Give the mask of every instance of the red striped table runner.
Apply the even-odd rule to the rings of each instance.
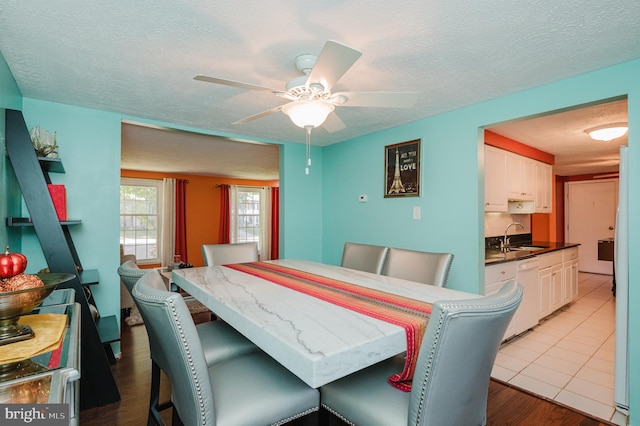
[[[407,345],[407,354],[403,371],[390,377],[388,382],[396,388],[406,392],[411,391],[411,382],[414,372],[421,343],[431,310],[432,304],[381,291],[367,288],[346,282],[307,272],[274,264],[262,262],[250,262],[252,263],[230,264],[225,266],[269,281],[354,311],[400,326],[405,329]]]

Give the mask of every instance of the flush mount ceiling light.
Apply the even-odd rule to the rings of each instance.
[[[628,124],[625,122],[621,122],[617,123],[612,123],[591,128],[584,131],[593,139],[607,142],[620,137],[624,135],[628,130]]]
[[[310,138],[311,130],[316,127],[322,125],[330,113],[334,111],[335,107],[333,104],[319,100],[312,100],[304,99],[284,104],[281,109],[284,113],[289,116],[294,124],[302,128],[306,129],[306,152],[307,164],[304,172],[309,175],[309,166],[311,165],[310,150]]]

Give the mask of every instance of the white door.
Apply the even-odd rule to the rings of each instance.
[[[605,180],[603,181],[590,181],[570,182],[566,184],[567,199],[565,216],[566,220],[566,242],[577,243],[581,244],[579,248],[579,271],[612,275],[612,261],[598,261],[598,240],[614,236],[615,217],[617,202],[617,180]]]

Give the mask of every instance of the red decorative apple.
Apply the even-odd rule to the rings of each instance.
[[[7,246],[4,254],[0,254],[0,278],[3,279],[12,277],[17,275],[23,273],[26,268],[27,264],[27,257],[20,253],[9,253],[9,247]]]

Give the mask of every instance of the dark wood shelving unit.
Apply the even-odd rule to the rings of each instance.
[[[84,285],[95,285],[99,284],[99,275],[97,270],[84,270],[80,272],[80,280],[83,286]]]
[[[62,163],[61,159],[57,158],[41,157],[37,157],[43,173],[66,173]]]
[[[8,217],[6,220],[7,227],[32,227],[34,226],[31,218]],[[82,224],[80,220],[68,220],[59,222],[63,226],[67,226],[78,225]]]
[[[10,217],[6,219],[7,226],[26,230],[33,229],[37,235],[50,271],[56,273],[67,273],[76,275],[74,279],[60,286],[60,288],[74,288],[76,300],[81,306],[81,362],[80,403],[81,409],[105,405],[120,400],[120,395],[109,365],[115,361],[110,344],[119,340],[119,331],[116,316],[101,317],[95,321],[91,312],[90,305],[95,305],[90,291],[86,291],[90,286],[99,284],[99,275],[97,270],[83,270],[68,227],[82,225],[80,220],[59,221],[47,184],[51,183],[48,173],[65,173],[61,159],[37,157],[23,116],[21,111],[7,109],[5,115],[6,127],[6,150],[31,218],[22,218]]]

